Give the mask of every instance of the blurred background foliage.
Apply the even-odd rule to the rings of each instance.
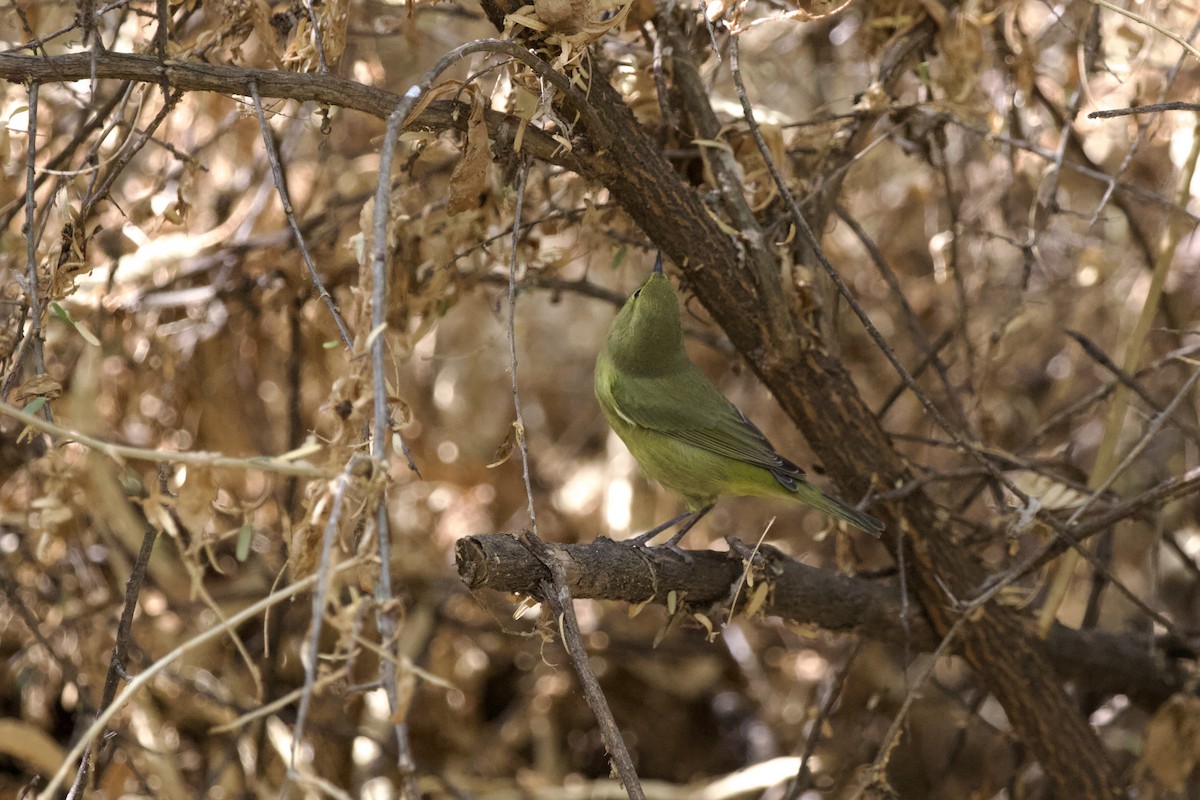
[[[1194,110],[1092,120],[1090,111],[1197,97],[1200,63],[1166,35],[1194,33],[1196,7],[1180,3],[1132,3],[1143,20],[1101,10],[1094,66],[1081,73],[1092,4],[859,2],[823,19],[786,18],[800,6],[765,1],[707,8],[740,30],[742,62],[757,115],[798,197],[805,198],[842,121],[870,91],[884,45],[928,13],[940,13],[936,51],[905,77],[839,190],[839,218],[822,231],[825,249],[902,362],[916,372],[936,341],[946,376],[921,368],[919,380],[951,420],[991,450],[1020,486],[1066,514],[1082,500],[1115,378],[1067,331],[1076,331],[1120,364],[1173,214],[1184,228],[1144,350],[1119,452],[1126,452],[1193,373],[1200,286],[1194,183],[1183,206],[1175,191],[1196,136]],[[25,198],[31,98],[20,82],[0,85],[0,269],[7,403],[47,398],[58,424],[111,441],[160,451],[209,451],[245,457],[286,453],[314,433],[335,470],[359,444],[347,408],[370,414],[367,363],[344,348],[288,231],[253,107],[243,95],[183,93],[141,149],[130,148],[164,106],[154,82],[73,80],[39,86],[35,244],[45,335],[43,378],[13,345],[27,327]],[[466,209],[447,202],[463,139],[453,131],[406,133],[399,157],[387,339],[393,414],[420,475],[394,457],[388,489],[406,720],[424,791],[431,796],[568,796],[609,775],[604,749],[561,650],[536,614],[514,621],[515,598],[466,592],[453,569],[453,544],[464,535],[521,528],[528,520],[519,459],[504,459],[513,425],[506,319],[509,234],[515,205],[511,163],[488,164]],[[319,479],[103,457],[80,446],[26,435],[8,418],[0,445],[0,713],[13,745],[0,745],[0,792],[9,797],[54,768],[100,701],[125,589],[147,521],[161,527],[129,641],[131,674],[287,581],[289,547],[327,488]],[[838,796],[871,758],[924,655],[768,619],[736,619],[712,642],[700,626],[652,606],[633,618],[618,604],[579,600],[579,614],[600,680],[646,781],[702,781],[814,746],[810,794]],[[542,536],[563,543],[629,535],[677,512],[677,500],[647,484],[594,407],[592,360],[618,302],[647,276],[653,246],[602,189],[553,164],[533,163],[527,184],[515,332],[535,506]],[[286,780],[297,706],[238,721],[301,686],[311,604],[297,599],[190,652],[119,713],[97,758],[91,796],[237,797],[318,794],[311,781]],[[326,286],[361,343],[370,329],[357,236],[368,229],[384,122],[361,112],[265,99],[296,217]],[[1006,718],[956,659],[945,659],[921,694],[887,776],[902,798],[1042,797],[1044,779],[1007,732]],[[394,796],[396,749],[377,679],[368,588],[340,585],[320,646],[329,654],[299,755],[302,771],[364,798]],[[829,342],[963,537],[997,573],[1042,540],[1044,529],[1010,528],[1010,507],[945,440],[850,313],[828,301]],[[314,2],[332,70],[344,77],[400,93],[452,46],[496,32],[472,3]],[[190,0],[170,4],[169,58],[303,73],[318,69],[304,3]],[[1117,524],[1098,549],[1113,576],[1187,633],[1198,626],[1200,534],[1192,498]],[[894,568],[885,550],[801,507],[730,498],[689,537],[690,546],[758,536],[812,564],[892,581]],[[1180,752],[1148,749],[1153,713],[1118,696],[1080,700],[1108,746],[1150,797],[1186,796],[1200,738],[1195,707],[1174,710]],[[665,132],[654,80],[652,9],[639,4],[593,44],[593,76],[603,69],[697,191],[712,191],[694,143]],[[782,451],[822,480],[804,442],[683,286],[690,354]],[[756,211],[778,201],[719,56],[698,8],[684,7],[693,52]],[[1198,401],[1193,391],[1111,489],[1124,498],[1198,466]],[[0,5],[5,52],[40,38],[48,55],[87,51],[73,1]],[[1068,625],[1151,633],[1151,620],[1083,566],[1058,615]],[[155,53],[153,2],[96,3],[93,36],[114,53]],[[513,65],[480,58],[454,68],[498,109],[526,113],[529,78]],[[821,298],[818,278],[797,265],[797,296]],[[1020,602],[1038,603],[1045,575],[1030,577]],[[842,694],[827,720],[816,712],[837,685]]]

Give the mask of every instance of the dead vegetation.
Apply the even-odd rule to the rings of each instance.
[[[1,6],[0,185],[0,791],[4,796],[657,797],[1104,797],[1185,798],[1199,795],[1200,715],[1193,685],[1200,614],[1198,274],[1196,10],[1185,4],[1033,3],[582,3],[193,0],[59,1]],[[677,500],[648,486],[593,404],[592,361],[617,303],[644,279],[656,249],[664,252],[683,291],[692,356],[809,476],[888,523],[880,544],[799,507],[728,498],[690,535],[691,563],[594,540],[639,531],[677,512]]]

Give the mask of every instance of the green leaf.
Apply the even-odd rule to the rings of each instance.
[[[248,556],[253,536],[253,527],[248,523],[244,523],[239,530],[236,552],[236,558],[238,562],[244,562]]]
[[[621,245],[614,254],[612,261],[611,266],[614,271],[619,268],[619,267],[624,260],[628,253],[628,247],[625,245]]]

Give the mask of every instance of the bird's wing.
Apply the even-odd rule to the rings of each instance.
[[[770,470],[787,486],[787,479],[803,478],[803,470],[780,456],[766,438],[699,370],[689,363],[687,367],[666,376],[646,377],[625,376],[611,385],[612,396],[616,412],[630,424],[667,435],[687,444],[727,457]]]

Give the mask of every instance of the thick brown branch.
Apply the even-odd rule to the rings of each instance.
[[[401,101],[401,95],[330,75],[252,69],[222,65],[175,61],[162,62],[154,56],[101,51],[45,57],[7,53],[0,54],[0,78],[19,83],[29,82],[48,83],[92,79],[113,79],[162,84],[184,91],[206,91],[249,96],[251,83],[256,84],[260,96],[322,104],[359,111],[385,120]],[[424,130],[465,129],[470,107],[452,101],[437,101],[427,106],[408,128]],[[556,141],[542,131],[532,128],[525,131],[521,150],[538,159],[574,170],[579,169],[575,159]],[[494,111],[487,111],[486,118],[490,137],[496,141],[498,156],[510,151],[520,120]]]
[[[776,308],[780,285],[761,286],[751,271],[739,268],[739,248],[702,203],[694,189],[681,181],[613,88],[594,75],[589,97],[614,146],[601,156],[580,155],[583,174],[603,184],[645,231],[681,267],[690,286],[800,429],[845,497],[861,497],[873,489],[906,483],[910,477],[906,464],[861,398],[845,369],[813,331],[780,330],[763,307]],[[1106,751],[1054,674],[1044,646],[1023,614],[992,602],[964,627],[959,640],[963,654],[1004,708],[1017,735],[1027,743],[1061,794],[1084,798],[1114,797],[1118,781]],[[943,635],[958,618],[954,600],[969,597],[988,574],[983,565],[956,544],[948,519],[922,491],[873,511],[889,524],[885,541],[898,557],[901,546],[920,605],[934,629]],[[886,93],[908,69],[909,62],[931,45],[933,30],[928,24],[917,25],[892,48],[876,84]],[[875,117],[861,113],[842,153],[828,162],[831,169],[816,178],[817,185],[834,186]],[[813,227],[819,231],[826,211],[820,210]],[[832,197],[820,202],[821,209],[832,208]],[[887,104],[877,103],[879,115]]]
[[[694,610],[727,609],[745,570],[742,558],[727,552],[689,551],[692,562],[601,538],[591,544],[549,545],[565,568],[567,583],[572,597],[667,605],[669,596]],[[907,632],[900,621],[903,613],[896,587],[813,567],[771,552],[767,579],[772,586],[761,612],[800,624],[812,624],[829,631],[854,634],[898,647],[907,644],[926,653],[935,649],[939,641],[923,618],[911,617]],[[1059,679],[1072,681],[1084,690],[1105,695],[1123,694],[1145,709],[1153,709],[1184,687],[1184,674],[1154,652],[1153,644],[1133,637],[1054,626],[1046,642],[1046,651]],[[456,546],[456,561],[461,578],[473,590],[485,588],[515,594],[539,596],[539,588],[548,577],[545,568],[513,534],[486,534],[460,539]],[[748,593],[743,587],[738,606],[744,607]]]
[[[736,242],[714,218],[693,187],[686,185],[599,70],[594,70],[588,95],[594,113],[582,117],[575,132],[588,146],[562,156],[548,137],[531,130],[526,134],[526,153],[564,165],[603,186],[682,269],[696,294],[805,435],[827,471],[846,497],[864,496],[869,490],[907,482],[908,468],[860,397],[841,363],[823,347],[819,336],[762,309],[777,309],[781,286],[739,266],[746,242]],[[1102,746],[1062,687],[1046,646],[1017,611],[994,603],[980,610],[959,636],[961,652],[1002,704],[1017,735],[1027,743],[1062,796],[1109,797],[1117,782]],[[399,104],[399,96],[328,76],[249,70],[223,66],[160,61],[150,56],[88,53],[47,58],[0,54],[0,76],[15,81],[53,82],[97,77],[164,83],[178,89],[247,94],[253,80],[262,95],[343,106],[384,118]],[[946,516],[920,491],[871,511],[886,518],[892,550],[903,547],[913,589],[932,629],[943,634],[959,617],[949,593],[965,599],[987,577],[983,565],[956,544]],[[813,183],[825,187],[812,227],[819,230],[839,181],[875,116],[859,114],[839,153],[825,163]],[[910,60],[930,46],[930,25],[918,25],[892,49],[877,83],[885,94],[905,71]],[[427,108],[419,127],[455,127],[467,116],[448,103]],[[498,141],[511,141],[516,122],[498,114],[488,117],[489,130]],[[703,594],[688,574],[691,601]],[[611,141],[607,150],[593,145]]]

